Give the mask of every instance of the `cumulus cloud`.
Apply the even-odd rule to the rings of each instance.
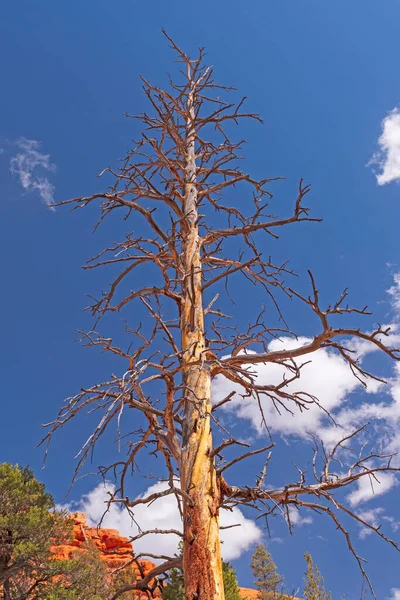
[[[382,132],[378,140],[379,149],[374,155],[368,165],[376,164],[380,168],[380,172],[376,173],[376,178],[379,185],[384,185],[388,183],[400,181],[400,110],[396,107],[382,120]]]
[[[400,600],[400,588],[392,588],[391,591],[391,595],[389,598],[389,600]]]
[[[279,414],[271,401],[266,397],[262,401],[262,406],[267,425],[272,432],[288,435],[306,436],[310,432],[321,432],[323,424],[326,420],[326,411],[332,413],[342,405],[349,395],[362,385],[354,376],[343,358],[337,354],[326,349],[320,349],[312,354],[310,362],[302,368],[300,378],[287,385],[285,391],[292,393],[302,391],[318,398],[321,408],[316,404],[311,404],[308,409],[301,412],[291,403],[287,404],[293,414],[282,409]],[[224,405],[224,409],[235,413],[238,417],[250,420],[259,433],[263,432],[260,412],[257,400],[253,397],[241,397],[244,392],[240,385],[230,382],[220,374],[215,380],[213,386],[213,401],[218,402],[228,395],[232,391],[238,392],[231,401]],[[257,365],[252,368],[256,373],[258,385],[276,384],[280,383],[285,373],[285,368],[280,365],[267,363]],[[309,338],[299,338],[295,340],[288,337],[284,337],[279,340],[273,340],[268,347],[270,351],[293,348],[310,343]],[[376,389],[376,384],[372,381],[371,386]]]
[[[318,398],[320,404],[311,404],[307,410],[300,411],[293,403],[288,405],[292,412],[282,409],[278,412],[269,397],[260,398],[266,422],[271,433],[285,437],[306,438],[311,432],[324,442],[325,448],[330,448],[345,436],[351,434],[363,424],[370,423],[370,427],[362,437],[377,442],[376,452],[400,454],[400,364],[392,365],[392,375],[387,376],[387,384],[370,379],[366,389],[353,375],[346,361],[332,350],[320,349],[304,359],[310,361],[301,370],[300,377],[284,389],[289,392],[304,392]],[[246,396],[240,385],[232,383],[220,375],[213,384],[213,402],[219,402],[233,390],[237,394],[221,408],[226,414],[249,421],[259,435],[265,434],[257,398]],[[366,478],[359,481],[357,486],[347,498],[354,507],[390,491],[398,483],[395,475],[383,473],[373,484]],[[282,381],[284,370],[282,366],[267,363],[251,366],[260,386],[277,384]],[[362,340],[352,340],[346,344],[362,364],[378,349],[374,346]],[[393,285],[387,290],[397,321],[400,315],[400,273],[394,275]],[[269,345],[270,351],[286,348],[293,348],[309,343],[310,339],[282,337]],[[393,347],[400,347],[400,329],[396,322],[390,325],[391,335],[384,341]],[[391,464],[397,466],[400,460],[395,457]],[[327,411],[334,418],[334,422],[328,418]]]
[[[27,192],[37,192],[42,201],[49,207],[52,207],[54,203],[54,195],[55,189],[51,182],[45,177],[37,173],[41,170],[53,173],[56,169],[55,165],[50,162],[50,155],[41,153],[40,150],[41,142],[34,140],[29,140],[22,137],[16,142],[19,152],[11,158],[10,165],[11,173],[18,178],[23,190]]]
[[[118,529],[123,536],[130,537],[139,534],[137,523],[142,530],[156,529],[182,529],[181,519],[177,507],[175,496],[169,495],[158,499],[149,506],[145,505],[139,505],[134,508],[134,522],[124,507],[113,503],[102,521],[102,527]],[[240,526],[221,530],[222,553],[225,560],[232,560],[237,558],[253,544],[261,539],[262,533],[252,520],[246,518],[236,506],[232,511],[221,510],[220,525],[224,527],[239,524]],[[113,492],[115,487],[110,483],[99,485],[78,501],[66,507],[72,511],[82,511],[86,513],[90,524],[97,526],[102,518],[105,508],[105,503],[109,497],[108,492]],[[136,552],[147,552],[172,556],[177,550],[179,537],[173,534],[150,534],[138,540],[134,543]],[[145,497],[149,495],[166,489],[166,484],[161,482],[149,487],[141,497]]]

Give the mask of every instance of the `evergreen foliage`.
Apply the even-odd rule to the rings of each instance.
[[[106,564],[101,559],[100,552],[96,547],[88,545],[85,551],[77,551],[72,560],[63,561],[62,570],[62,575],[57,581],[52,583],[48,588],[43,600],[104,600],[111,596],[112,589],[108,580]]]
[[[120,570],[112,576],[111,583],[111,596],[122,587],[133,584],[136,582],[138,575],[136,568],[132,564]],[[138,596],[137,596],[135,591],[129,591],[131,592],[126,592],[120,596],[121,600],[138,600]]]
[[[43,590],[53,578],[59,574],[64,565],[52,559],[50,549],[53,544],[65,543],[71,535],[72,523],[62,514],[55,511],[53,497],[45,492],[45,486],[37,480],[29,469],[2,462],[0,466],[0,586],[5,600],[24,600],[28,598],[40,598]]]
[[[236,572],[233,566],[228,562],[223,562],[222,567],[223,573],[223,577],[225,596],[225,600],[242,600],[242,596],[240,595],[237,577]]]
[[[304,595],[304,600],[332,600],[331,592],[325,592],[324,580],[317,566],[313,562],[311,555],[308,552],[304,555],[307,565],[304,582],[305,582]]]
[[[59,560],[51,553],[51,546],[67,543],[72,539],[73,522],[65,514],[56,511],[52,496],[45,491],[45,486],[37,480],[29,469],[5,463],[0,465],[0,592],[5,600],[107,600],[121,587],[136,580],[136,571],[132,566],[118,572],[111,580],[107,572],[107,566],[101,558],[101,552],[94,546],[88,545],[84,552],[77,550],[72,560]],[[133,591],[122,596],[123,600],[130,600],[136,597]]]
[[[185,600],[184,584],[184,580],[183,573],[181,569],[172,569],[169,573],[168,582],[164,589],[163,587],[162,596],[163,600]]]
[[[57,581],[49,585],[42,600],[108,600],[114,595],[116,591],[128,584],[134,583],[136,579],[136,570],[132,567],[127,567],[118,571],[116,575],[111,578],[107,572],[107,564],[102,560],[100,550],[95,546],[88,544],[84,551],[76,551],[72,560],[63,561],[62,575]],[[138,598],[132,590],[121,595],[121,600],[134,600]]]
[[[259,600],[270,600],[273,598],[278,600],[282,600],[285,596],[280,589],[283,582],[283,577],[278,574],[276,565],[274,562],[270,553],[263,543],[256,546],[250,565],[255,579],[255,585],[259,592],[258,596]]]

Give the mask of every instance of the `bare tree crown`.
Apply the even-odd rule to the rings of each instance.
[[[365,577],[365,568],[340,520],[340,513],[350,515],[396,547],[376,526],[366,523],[333,495],[335,490],[348,486],[363,477],[378,478],[383,471],[398,471],[391,463],[391,457],[364,451],[345,472],[337,456],[362,431],[363,427],[328,452],[316,440],[312,471],[309,475],[299,468],[299,481],[272,490],[264,486],[273,444],[247,451],[226,462],[222,455],[227,447],[249,445],[229,434],[218,420],[218,411],[234,397],[234,391],[217,404],[211,405],[211,382],[218,375],[240,386],[244,395],[253,397],[260,407],[260,417],[268,429],[263,413],[264,402],[272,402],[278,410],[304,410],[323,401],[289,385],[300,379],[302,368],[321,347],[340,354],[361,382],[375,375],[365,372],[348,342],[355,339],[372,344],[395,361],[399,359],[399,350],[385,343],[390,330],[378,327],[372,332],[334,325],[332,318],[353,313],[368,314],[366,308],[358,309],[346,305],[346,291],[332,304],[323,308],[314,276],[309,272],[311,294],[306,298],[284,282],[292,272],[286,263],[277,264],[260,250],[278,237],[279,228],[307,221],[318,221],[304,204],[311,187],[300,181],[292,213],[282,219],[271,214],[270,178],[258,180],[241,169],[242,141],[232,141],[230,131],[243,119],[262,120],[245,109],[245,98],[236,104],[224,101],[229,88],[214,83],[213,69],[203,65],[203,49],[193,61],[167,36],[181,67],[178,83],[170,79],[167,92],[143,79],[143,88],[151,110],[133,119],[141,125],[141,136],[116,170],[109,167],[105,171],[113,177],[113,185],[105,192],[61,202],[79,208],[100,201],[100,225],[113,211],[120,211],[128,231],[122,240],[113,243],[87,262],[85,269],[109,268],[114,276],[108,288],[89,306],[96,323],[93,330],[82,334],[83,344],[99,347],[121,359],[121,371],[69,398],[50,427],[45,440],[79,413],[95,410],[102,414],[97,426],[79,452],[78,473],[107,427],[114,423],[121,439],[120,428],[124,418],[129,424],[127,452],[120,461],[101,469],[104,477],[113,471],[119,484],[110,502],[124,503],[133,514],[137,503],[150,503],[162,495],[175,494],[184,525],[185,553],[194,552],[203,516],[194,516],[195,507],[201,505],[200,490],[208,473],[212,494],[208,499],[210,515],[218,521],[218,508],[246,504],[265,516],[280,511],[290,524],[289,507],[304,507],[327,514],[342,532]],[[261,302],[273,303],[279,322],[268,325],[263,307],[244,331],[220,307],[221,296],[229,299],[240,276],[257,290]],[[284,336],[297,337],[289,328],[279,305],[279,293],[302,303],[318,318],[319,329],[309,343],[271,351],[270,340]],[[143,499],[128,498],[125,478],[135,470],[139,455],[147,452],[162,457],[168,483],[164,491]],[[266,453],[266,463],[253,488],[229,484],[226,474],[231,465],[260,453]],[[130,342],[126,348],[98,332],[103,315],[115,312],[124,317]],[[280,364],[286,372],[279,384],[261,385],[253,366],[266,363]],[[218,582],[197,583],[197,598],[217,597]],[[151,578],[177,564],[166,557],[166,564],[133,585],[149,591]],[[214,448],[210,432],[214,431],[221,442]],[[233,204],[227,193],[236,187]],[[188,579],[185,583],[187,591],[195,584]]]

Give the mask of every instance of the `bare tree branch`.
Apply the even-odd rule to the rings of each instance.
[[[299,481],[269,490],[267,476],[273,443],[260,449],[231,435],[216,412],[238,397],[255,399],[263,426],[270,431],[262,403],[270,402],[278,412],[287,411],[296,419],[296,413],[317,405],[331,419],[323,400],[302,389],[301,374],[317,350],[326,349],[344,359],[354,376],[365,385],[367,378],[383,379],[365,369],[355,349],[355,342],[369,343],[390,360],[400,360],[400,349],[390,346],[390,328],[378,326],[371,332],[347,325],[350,318],[370,315],[366,308],[354,308],[347,304],[347,289],[324,309],[314,277],[309,271],[311,294],[307,297],[294,288],[297,276],[286,262],[277,262],[262,252],[268,239],[268,247],[277,240],[280,227],[318,221],[304,204],[312,188],[301,179],[288,217],[275,216],[270,188],[278,178],[268,176],[258,179],[241,169],[243,140],[230,139],[231,125],[250,119],[260,122],[261,117],[244,109],[244,99],[228,103],[223,97],[233,89],[214,83],[213,69],[205,65],[203,48],[193,60],[165,33],[181,68],[166,91],[141,79],[150,111],[129,118],[140,135],[117,168],[104,169],[113,182],[106,192],[60,202],[75,209],[99,204],[98,228],[112,214],[132,224],[120,241],[114,241],[87,261],[86,270],[107,269],[110,274],[108,286],[88,306],[96,322],[91,332],[80,332],[83,345],[101,350],[122,366],[100,383],[84,387],[64,404],[56,418],[45,426],[49,429],[42,442],[48,444],[55,433],[79,415],[100,416],[78,453],[75,478],[94,455],[95,447],[113,426],[119,459],[99,469],[104,478],[113,474],[117,486],[106,504],[123,503],[134,519],[133,507],[151,503],[168,495],[174,495],[183,521],[185,593],[200,600],[224,600],[219,545],[219,507],[247,504],[265,515],[280,511],[290,521],[289,506],[319,510],[336,522],[366,579],[365,569],[337,515],[339,510],[373,531],[397,548],[396,544],[334,497],[334,492],[356,483],[363,477],[376,478],[382,473],[398,473],[388,456],[372,452],[360,455],[346,473],[333,471],[347,443],[353,446],[364,432],[363,427],[340,442],[326,455],[319,475],[320,449],[315,439],[311,482],[298,466]],[[165,490],[132,499],[126,493],[126,479],[137,472],[143,456],[158,458],[156,480],[165,482]],[[309,342],[292,344],[300,336],[288,326],[282,306],[284,297],[300,303],[316,317],[318,328]],[[239,461],[267,451],[267,458],[253,488],[229,484],[221,474]],[[235,291],[240,284],[261,304],[246,327],[242,314],[237,324],[225,311],[228,303],[234,307]],[[150,581],[179,563],[169,559],[132,586],[119,591],[113,598],[133,589],[151,591]],[[264,364],[278,365],[282,371],[281,382],[260,384],[257,367]],[[211,388],[216,376],[224,377],[236,389],[212,405]],[[100,331],[114,316],[123,316],[126,324],[118,343]],[[247,453],[223,459],[224,452],[232,453],[235,445],[251,447]],[[241,200],[229,205],[229,192],[236,189]],[[136,540],[150,533],[162,533],[156,529],[140,531]],[[282,349],[271,348],[272,340],[281,340]],[[340,316],[346,319],[345,326],[337,326]],[[181,535],[176,529],[162,532]]]

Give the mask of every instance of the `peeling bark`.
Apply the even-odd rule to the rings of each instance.
[[[183,558],[186,600],[224,600],[221,555],[220,551],[218,497],[215,465],[212,455],[211,411],[211,376],[209,367],[204,364],[203,355],[206,350],[202,296],[202,269],[200,251],[201,241],[199,236],[198,225],[194,120],[195,84],[193,83],[188,99],[187,143],[186,150],[185,187],[183,234],[183,271],[185,275],[183,300],[181,315],[181,328],[183,360],[186,366],[183,374],[184,394],[184,424],[181,469],[181,485],[191,499],[184,500],[184,560]]]

